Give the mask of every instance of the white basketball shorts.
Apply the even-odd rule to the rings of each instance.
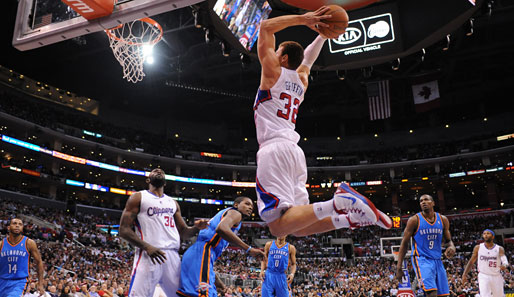
[[[490,275],[482,273],[478,273],[478,279],[479,285],[480,297],[501,297],[505,296],[504,293],[504,280],[502,275]]]
[[[134,260],[128,296],[131,297],[146,297],[153,296],[158,283],[167,297],[177,297],[176,292],[178,288],[180,280],[180,272],[181,262],[177,251],[173,250],[162,250],[166,255],[166,261],[162,264],[153,264],[147,253],[138,249]]]
[[[276,140],[270,143],[266,143],[261,147],[257,153],[257,163],[256,190],[258,199],[257,203],[259,212],[261,219],[268,223],[276,220],[290,207],[298,205],[304,205],[309,203],[309,197],[306,189],[307,175],[307,170],[305,156],[302,150],[296,143],[285,140]]]

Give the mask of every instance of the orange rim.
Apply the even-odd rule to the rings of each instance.
[[[139,19],[139,21],[148,23],[159,30],[159,35],[151,41],[139,43],[135,42],[127,41],[119,37],[112,33],[112,31],[120,28],[125,24],[121,24],[115,27],[108,29],[105,30],[106,34],[112,39],[131,45],[135,45],[140,46],[146,44],[155,44],[159,41],[161,40],[163,33],[162,27],[159,23],[152,19],[147,17]]]

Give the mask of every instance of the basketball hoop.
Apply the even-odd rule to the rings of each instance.
[[[134,21],[119,25],[113,28],[105,30],[110,42],[110,46],[115,57],[121,65],[123,69],[123,77],[129,81],[135,83],[142,80],[145,75],[143,71],[143,64],[147,55],[144,50],[145,45],[152,47],[161,40],[163,33],[162,27],[153,19],[145,17]]]

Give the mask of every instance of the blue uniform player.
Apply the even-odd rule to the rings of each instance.
[[[30,256],[32,256],[36,262],[38,277],[38,289],[41,296],[45,295],[43,284],[43,276],[44,272],[43,263],[38,249],[34,241],[22,235],[23,229],[23,223],[21,219],[15,218],[10,221],[8,228],[8,236],[1,241],[0,246],[0,297],[21,297],[28,284]]]
[[[435,202],[432,196],[424,194],[420,198],[421,212],[409,218],[404,233],[398,256],[397,271],[397,279],[401,282],[403,275],[402,267],[407,248],[408,243],[413,237],[412,258],[412,263],[420,286],[428,297],[444,296],[449,295],[449,289],[447,275],[441,259],[442,255],[442,243],[444,238],[446,246],[445,256],[450,259],[455,253],[455,248],[449,230],[449,220],[445,217],[434,211]]]
[[[261,296],[264,297],[286,297],[291,296],[290,284],[292,283],[296,270],[296,250],[294,246],[285,241],[286,237],[283,236],[274,241],[267,242],[265,246],[265,256],[261,264],[261,271],[260,276],[263,281],[262,283]],[[287,274],[288,267],[291,271]]]
[[[177,294],[184,297],[217,297],[217,289],[221,292],[225,291],[224,285],[214,272],[214,263],[229,244],[236,246],[244,250],[252,256],[263,256],[263,252],[243,242],[236,234],[241,226],[241,221],[243,216],[250,216],[253,210],[253,203],[251,199],[247,197],[237,197],[234,202],[234,207],[225,209],[219,212],[210,220],[209,225],[206,229],[200,231],[197,240],[182,256],[180,285]]]

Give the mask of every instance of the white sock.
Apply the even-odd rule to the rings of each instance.
[[[331,216],[334,210],[333,205],[333,200],[329,200],[329,201],[318,202],[313,204],[313,208],[314,212],[318,219],[319,220],[321,220],[327,217]]]
[[[349,219],[348,221],[347,215],[339,215],[335,214],[330,218],[332,218],[332,222],[335,228],[338,229],[345,228],[349,228],[350,226]]]

